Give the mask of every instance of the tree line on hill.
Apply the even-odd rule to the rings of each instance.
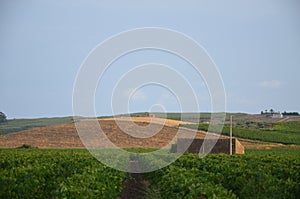
[[[2,112],[0,112],[0,123],[5,122],[7,119],[6,115]]]
[[[297,112],[287,112],[285,111],[281,113],[282,115],[287,116],[299,116],[299,113]],[[265,111],[261,111],[262,116],[264,114],[280,114],[280,112],[276,112],[272,109],[271,108],[268,112],[267,108]]]
[[[2,112],[0,112],[0,123],[6,122],[7,121],[6,117],[7,118],[5,114]],[[4,134],[2,133],[4,132],[0,131],[0,135]]]
[[[281,114],[286,115],[295,116],[299,116],[299,113],[297,112],[287,112],[285,111]]]

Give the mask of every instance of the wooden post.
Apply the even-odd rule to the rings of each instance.
[[[230,155],[232,155],[232,114],[230,117]]]

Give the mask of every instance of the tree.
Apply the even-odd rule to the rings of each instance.
[[[270,113],[274,113],[274,110],[272,109],[270,109]]]
[[[0,112],[0,123],[4,122],[8,119],[5,118],[7,118],[5,114],[2,112]]]
[[[283,114],[284,115],[295,116],[299,116],[299,113],[297,112],[288,112],[284,111]]]

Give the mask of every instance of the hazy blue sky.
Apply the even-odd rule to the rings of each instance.
[[[296,0],[267,0],[195,1],[180,1],[172,0],[158,1],[132,0],[124,1],[50,0],[0,0],[0,110],[6,113],[9,118],[13,118],[72,115],[72,91],[75,78],[81,64],[90,51],[98,44],[107,38],[122,31],[134,28],[149,27],[162,27],[176,30],[193,38],[205,48],[218,67],[223,79],[227,96],[227,110],[231,112],[242,112],[257,113],[263,110],[272,108],[281,111],[300,111],[299,77],[300,69],[300,1]],[[152,51],[131,54],[114,64],[103,80],[106,89],[96,92],[96,106],[98,115],[110,114],[110,102],[108,97],[116,79],[132,67],[142,63],[155,62],[167,64],[186,74],[187,78],[195,85],[200,102],[200,109],[204,111],[210,111],[209,96],[202,81],[192,81],[197,79],[182,60],[167,53]],[[132,96],[130,107],[130,111],[148,111],[152,103],[163,103],[168,111],[177,111],[176,102],[171,94],[161,88],[145,87]]]

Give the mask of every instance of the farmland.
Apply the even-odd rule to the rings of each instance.
[[[60,121],[55,119],[29,123],[26,128],[26,122],[19,121],[18,126],[27,129],[19,132],[11,132],[0,137],[0,198],[116,198],[120,199],[131,198],[130,192],[140,198],[297,198],[300,194],[300,149],[299,145],[300,123],[295,121],[277,122],[248,120],[240,119],[234,122],[233,134],[240,139],[246,150],[246,154],[232,156],[221,154],[215,155],[211,154],[201,159],[197,154],[185,154],[173,163],[166,167],[152,172],[134,175],[111,168],[99,162],[86,150],[81,142],[71,118]],[[208,124],[204,122],[197,125],[190,122],[174,120],[177,114],[171,114],[172,120],[163,121],[159,118],[151,118],[155,125],[166,124],[157,135],[144,139],[134,138],[124,133],[116,124],[112,118],[99,118],[99,123],[110,140],[118,146],[134,153],[134,156],[126,156],[110,153],[111,149],[100,154],[106,154],[105,158],[128,169],[131,158],[138,163],[141,169],[149,168],[155,164],[165,164],[174,154],[168,152],[161,155],[159,160],[155,159],[153,155],[147,154],[167,144],[176,137],[179,126],[185,127],[183,133],[188,135],[198,129],[196,137],[201,138],[205,137]],[[138,125],[143,126],[148,125],[151,119],[141,114],[131,119]],[[127,130],[135,132],[136,130],[133,124],[128,123],[128,118],[123,116],[117,119],[125,125]],[[226,121],[223,131],[224,138],[229,132],[229,125]],[[24,144],[30,149],[16,149]],[[93,129],[93,126],[86,125],[88,129]],[[210,118],[209,113],[205,117]],[[14,126],[11,122],[7,124]]]
[[[4,128],[11,133],[0,136],[0,148],[16,148],[25,144],[40,148],[84,148],[76,130],[74,122],[68,117],[61,120],[56,118],[38,119],[31,119],[27,126],[25,121],[21,120],[12,121],[10,120],[6,123],[0,124],[0,127]],[[290,144],[298,144],[300,135],[299,130],[299,122],[283,122],[279,123],[269,122],[247,122],[235,119],[233,132],[236,137],[240,138],[243,145],[252,148],[276,148],[289,147]],[[174,120],[178,114],[172,113],[169,116],[174,118],[166,120],[158,118],[152,118],[154,123],[158,125],[166,125],[157,135],[151,138],[143,139],[134,138],[124,133],[114,122],[113,118],[99,118],[99,122],[109,139],[118,146],[128,148],[144,147],[149,148],[159,148],[172,140],[176,135],[179,126],[191,128],[190,129],[184,128],[185,136],[193,135],[194,129],[201,129],[197,133],[196,138],[204,138],[208,125],[207,123],[193,124],[193,122]],[[149,116],[144,118],[142,114],[132,118],[135,123],[139,125],[147,125],[150,120]],[[131,117],[119,117],[118,120],[126,125],[126,129],[136,133],[134,125],[128,123]],[[229,134],[229,129],[227,121],[223,130],[225,136]],[[15,122],[17,127],[28,129],[12,133],[15,129],[13,122]],[[194,118],[195,114],[190,114],[189,117]],[[32,127],[41,125],[43,127]],[[207,113],[207,117],[211,116]],[[10,129],[9,125],[13,126]],[[86,128],[93,128],[88,126]],[[44,121],[42,125],[41,121]]]
[[[204,158],[200,158],[195,154],[187,154],[180,157],[177,161],[165,168],[152,172],[144,174],[142,184],[144,185],[143,198],[267,198],[297,198],[300,193],[300,162],[298,150],[284,150],[262,151],[254,150],[245,155],[209,155]],[[1,149],[0,176],[0,198],[84,198],[117,198],[121,196],[124,189],[124,181],[131,177],[126,173],[112,169],[100,163],[85,150],[81,149],[69,149],[65,150],[49,149]],[[147,150],[130,150],[137,152],[147,152]]]
[[[46,118],[26,119],[12,119],[5,121],[7,122],[0,123],[0,130],[2,133],[3,134],[7,134],[15,132],[17,132],[30,129],[39,127],[43,127],[60,124],[70,123],[73,121],[73,117],[58,117],[54,118]]]
[[[226,113],[225,120],[227,123],[230,119],[230,116],[233,116],[234,120],[234,122],[240,123],[253,122],[265,122],[270,123],[279,122],[284,120],[286,122],[300,122],[300,116],[289,116],[282,118],[271,118],[261,114],[257,114],[237,113]],[[167,113],[167,118],[169,119],[180,120],[184,119],[184,121],[199,122],[205,122],[209,121],[212,115],[211,113],[207,112],[196,113],[194,112],[181,113],[171,112],[172,113]],[[158,113],[154,113],[156,117],[165,117],[165,114]]]
[[[0,147],[5,148],[16,148],[25,144],[40,148],[85,148],[81,141],[78,134],[74,123],[67,123],[65,124],[54,125],[45,127],[34,128],[19,132],[7,134],[0,137]],[[123,148],[134,148],[138,147],[155,148],[159,148],[167,144],[176,136],[180,122],[175,120],[168,120],[161,130],[160,128],[165,120],[158,118],[154,119],[154,128],[160,129],[158,133],[155,136],[143,139],[134,137],[124,133],[112,118],[107,118],[105,119],[100,119],[99,123],[108,138],[116,145]],[[139,133],[148,133],[146,132],[137,132],[134,124],[128,122],[129,118],[118,118],[119,122],[125,125],[129,131]],[[139,125],[147,125],[149,122],[149,117],[138,117],[133,120]],[[85,127],[87,131],[92,130],[97,130],[97,126],[87,120]],[[187,129],[183,131],[188,136],[195,131]],[[197,136],[200,137],[204,137],[205,133],[199,132]],[[103,140],[100,145],[105,145]]]
[[[21,150],[12,150],[4,149],[0,151],[1,156],[0,169],[0,198],[51,198],[55,197],[60,198],[73,198],[77,197],[82,198],[88,196],[91,198],[116,198],[121,192],[123,182],[126,176],[126,173],[112,169],[101,164],[95,159],[85,150]]]
[[[233,132],[233,136],[243,138],[254,140],[259,140],[269,142],[281,143],[286,144],[295,144],[300,145],[300,122],[284,122],[276,123],[247,122],[243,123],[238,123],[234,125]],[[184,127],[206,131],[208,130],[209,124],[203,123],[198,124],[186,124],[180,125]],[[225,124],[222,133],[224,135],[229,135],[230,128],[229,124]]]
[[[272,153],[256,152],[256,154],[227,156],[225,155],[209,155],[201,160],[197,155],[191,154],[183,156],[172,165],[156,172],[147,174],[148,178],[151,179],[150,187],[153,188],[151,192],[155,198],[197,198],[199,197],[208,198],[296,198],[300,193],[300,176],[299,171],[300,167],[299,150],[298,153],[298,157],[293,154],[276,152]]]

